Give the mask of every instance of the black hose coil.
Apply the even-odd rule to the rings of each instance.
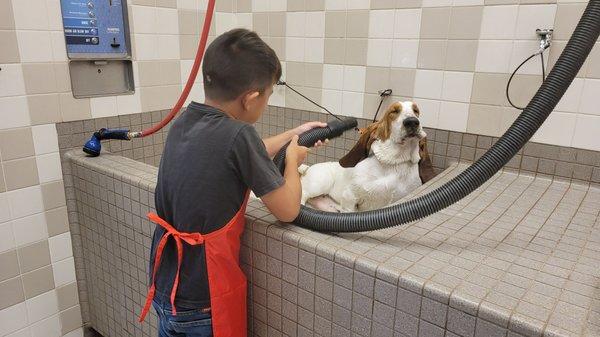
[[[590,0],[576,28],[558,60],[542,85],[524,110],[504,134],[483,156],[464,171],[442,186],[427,194],[397,205],[378,210],[350,213],[331,213],[308,208],[303,206],[298,217],[293,222],[299,226],[322,232],[356,232],[376,230],[400,225],[426,217],[449,206],[463,198],[479,187],[504,166],[525,144],[535,133],[552,111],[570,85],[590,52],[600,33],[600,0]],[[300,137],[299,145],[311,146],[319,139],[332,138],[327,127],[310,131]],[[285,146],[275,158],[275,162],[281,170],[284,166]]]

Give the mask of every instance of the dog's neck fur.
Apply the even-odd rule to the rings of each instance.
[[[419,141],[416,137],[415,138],[407,139],[400,143],[396,142],[391,139],[388,139],[384,141],[378,140],[374,141],[371,148],[375,156],[381,163],[389,165],[396,165],[406,163],[418,164],[420,160],[419,147]]]

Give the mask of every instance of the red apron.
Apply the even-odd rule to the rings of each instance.
[[[210,296],[212,317],[211,318],[214,337],[243,337],[247,336],[246,297],[247,285],[246,278],[239,265],[240,238],[245,226],[245,211],[248,199],[249,193],[246,193],[243,203],[234,217],[222,228],[208,234],[192,233],[181,233],[153,212],[148,214],[149,219],[166,230],[157,247],[152,276],[152,282],[139,321],[143,321],[150,309],[155,293],[155,286],[154,279],[160,263],[162,253],[169,237],[173,237],[176,243],[178,258],[178,267],[171,294],[172,313],[176,315],[175,300],[183,252],[183,241],[190,245],[205,244],[206,259]]]

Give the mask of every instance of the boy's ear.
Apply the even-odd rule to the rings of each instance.
[[[260,95],[260,92],[256,91],[251,91],[243,95],[242,100],[242,104],[245,110],[250,110],[251,106],[256,103],[256,101]]]

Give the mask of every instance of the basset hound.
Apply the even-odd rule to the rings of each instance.
[[[394,103],[388,107],[381,119],[361,131],[361,137],[355,146],[338,162],[328,162],[316,164],[309,167],[305,165],[300,167],[302,186],[302,204],[308,203],[314,207],[325,211],[336,212],[345,212],[364,211],[382,208],[395,203],[435,175],[427,152],[426,135],[419,120],[420,111],[415,103],[408,101]]]

